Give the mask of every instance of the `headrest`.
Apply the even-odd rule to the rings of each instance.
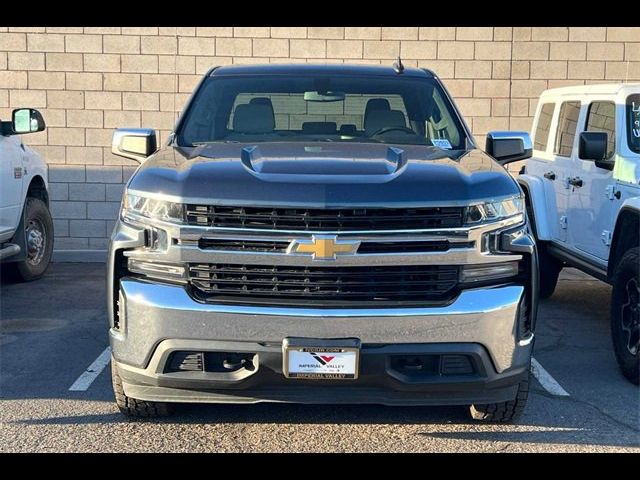
[[[357,135],[357,128],[355,124],[342,124],[340,128],[339,133],[342,135],[350,136],[354,136]]]
[[[385,127],[406,127],[405,115],[399,110],[391,110],[387,111],[381,110],[373,110],[370,114],[365,130],[366,135],[370,135]]]
[[[251,99],[249,103],[251,104],[264,105],[266,106],[270,109],[272,117],[274,118],[274,126],[275,124],[275,116],[272,101],[270,98],[266,97],[256,97]]]
[[[365,109],[363,121],[364,121],[364,127],[366,128],[367,121],[369,116],[372,111],[380,110],[384,110],[386,111],[390,110],[390,104],[388,100],[383,98],[375,98],[368,100]]]
[[[271,99],[267,97],[256,97],[251,99],[249,103],[252,104],[268,105],[269,106],[273,109],[273,107]]]
[[[302,134],[337,134],[337,122],[304,122],[302,125]]]
[[[269,133],[273,131],[275,127],[275,123],[272,109],[269,105],[261,104],[239,104],[235,109],[233,119],[233,130],[237,133]]]

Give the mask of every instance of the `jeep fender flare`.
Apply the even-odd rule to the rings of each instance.
[[[626,199],[623,203],[618,214],[618,218],[623,210],[627,210],[634,211],[639,214],[640,214],[640,197],[633,197]]]
[[[522,174],[517,177],[517,181],[525,193],[526,200],[531,206],[534,218],[530,219],[535,229],[536,240],[550,240],[553,238],[551,228],[551,224],[548,217],[546,208],[547,202],[544,185],[541,179],[536,177],[525,174]]]
[[[625,200],[619,210],[616,218],[609,257],[607,275],[610,280],[612,277],[618,262],[628,249],[639,246],[638,232],[640,228],[640,197],[633,197]]]

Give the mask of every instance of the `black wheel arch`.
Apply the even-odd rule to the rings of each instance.
[[[32,179],[29,185],[27,192],[26,198],[37,198],[43,201],[48,208],[49,206],[49,196],[44,179],[39,175],[35,175]]]
[[[517,182],[524,193],[524,197],[527,215],[529,224],[531,231],[536,239],[537,241],[537,230],[536,225],[535,212],[533,206],[530,202],[530,197],[531,199],[529,188],[527,184],[517,178]]]
[[[611,281],[616,268],[620,260],[629,249],[640,246],[639,236],[640,228],[640,211],[631,207],[623,207],[620,212],[617,218],[613,234],[608,264],[607,278]]]
[[[24,202],[18,226],[12,242],[20,246],[20,253],[14,256],[10,257],[9,262],[25,261],[26,255],[26,243],[23,233],[24,229],[25,211],[28,199],[31,198],[36,198],[44,202],[48,209],[49,207],[49,195],[43,178],[39,175],[35,175],[30,182]]]

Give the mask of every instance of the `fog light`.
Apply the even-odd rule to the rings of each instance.
[[[462,267],[460,275],[460,282],[465,283],[478,282],[511,277],[518,275],[519,267],[518,262],[507,262],[502,263],[483,265],[469,265]]]
[[[153,278],[177,281],[184,281],[186,277],[185,272],[185,266],[178,264],[169,264],[145,261],[129,258],[128,263],[128,269],[130,272],[137,273]]]

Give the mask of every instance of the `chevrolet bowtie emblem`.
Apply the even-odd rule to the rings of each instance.
[[[313,255],[313,260],[335,260],[338,254],[355,254],[360,244],[360,241],[342,240],[338,240],[337,236],[325,235],[313,235],[312,240],[302,239],[297,239],[292,241],[287,249],[287,253],[308,253]]]

